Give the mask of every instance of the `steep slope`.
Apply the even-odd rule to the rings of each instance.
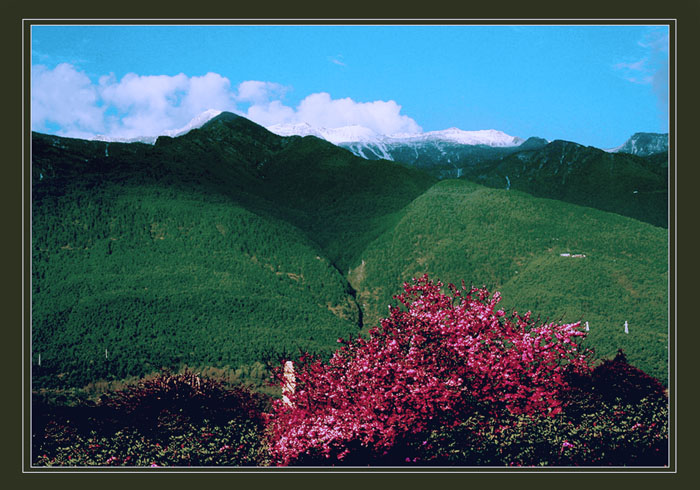
[[[385,233],[367,248],[348,276],[365,314],[365,325],[371,325],[386,314],[386,309],[401,282],[426,273],[445,282],[466,283],[501,291],[505,310],[515,308],[522,313],[529,310],[553,321],[588,321],[590,326],[589,342],[601,357],[613,357],[619,348],[623,348],[631,362],[661,380],[666,380],[668,344],[667,238],[665,230],[619,215],[548,199],[536,198],[522,192],[491,189],[463,180],[449,180],[437,184],[407,207],[395,227]],[[629,334],[624,333],[624,321],[629,321]]]
[[[668,133],[649,133],[639,132],[632,136],[622,145],[609,151],[617,153],[626,153],[641,156],[646,156],[655,154],[668,152]]]
[[[526,141],[495,130],[464,131],[457,128],[413,134],[380,135],[369,129],[359,126],[352,126],[337,128],[316,128],[306,124],[280,124],[268,127],[271,132],[285,136],[294,135],[313,135],[349,150],[356,155],[369,160],[390,160],[421,169],[438,178],[453,178],[461,176],[462,168],[473,166],[482,161],[497,158],[522,149],[541,148],[547,141],[540,138],[531,138]]]
[[[467,170],[477,167],[480,163],[502,157],[518,151],[522,148],[540,148],[545,145],[546,141],[539,138],[531,138],[517,145],[490,146],[485,144],[463,143],[453,141],[428,138],[379,143],[340,143],[341,146],[364,158],[371,159],[389,159],[413,167],[421,169],[438,178],[460,178]]]
[[[208,165],[199,172],[196,167],[188,175],[193,178],[201,178],[202,173],[213,174],[212,182],[223,192],[246,205],[286,220],[303,230],[322,247],[334,264],[341,270],[345,270],[363,248],[391,223],[391,217],[436,181],[424,173],[386,161],[367,161],[314,136],[282,138],[246,119],[230,113],[223,113],[202,127],[179,138],[159,138],[155,147],[163,159],[193,162],[217,160],[225,163],[213,169]],[[229,186],[237,180],[235,193]]]
[[[139,375],[162,366],[176,367],[182,363],[234,368],[294,355],[301,349],[328,355],[338,339],[356,333],[363,322],[351,289],[337,266],[351,260],[353,247],[361,249],[390,225],[393,215],[432,183],[425,175],[388,162],[367,162],[316,138],[281,138],[239,116],[224,113],[181,138],[160,137],[155,145],[87,141],[32,134],[33,299],[32,342],[36,386],[78,386],[105,377]],[[370,199],[382,189],[394,190],[383,199]]]
[[[495,188],[522,190],[536,196],[555,199],[617,213],[650,223],[656,226],[666,227],[668,218],[668,164],[663,154],[644,157],[626,154],[616,154],[566,141],[557,140],[539,149],[522,151],[463,170],[463,176],[472,181]]]

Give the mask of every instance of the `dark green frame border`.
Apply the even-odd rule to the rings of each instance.
[[[671,76],[669,113],[670,123],[670,191],[669,195],[671,224],[669,231],[669,247],[671,261],[669,274],[670,296],[670,373],[671,379],[669,385],[672,410],[672,425],[671,466],[665,474],[639,472],[635,470],[614,469],[610,472],[604,471],[606,479],[639,477],[651,483],[671,475],[675,481],[679,471],[677,464],[678,458],[687,463],[688,459],[679,458],[678,442],[685,444],[692,443],[690,432],[684,424],[680,442],[677,437],[678,419],[693,425],[689,420],[693,416],[679,417],[679,413],[687,412],[688,404],[683,411],[677,404],[678,380],[679,364],[686,363],[686,372],[691,373],[693,369],[689,365],[688,357],[680,355],[679,348],[687,354],[687,348],[693,344],[689,338],[691,332],[683,332],[683,344],[679,344],[676,332],[678,321],[678,294],[682,294],[683,288],[678,288],[678,244],[677,240],[679,219],[678,209],[694,209],[695,204],[692,193],[679,195],[677,184],[678,139],[681,134],[689,135],[695,128],[692,111],[688,109],[680,119],[684,124],[678,128],[679,115],[677,112],[678,70],[687,76],[690,69],[686,64],[680,70],[677,64],[679,50],[677,43],[685,48],[680,50],[688,63],[694,47],[694,24],[700,20],[700,7],[687,5],[683,8],[658,7],[646,8],[635,2],[633,7],[622,3],[606,6],[602,1],[596,6],[591,1],[585,11],[595,10],[599,13],[593,16],[581,11],[574,5],[564,8],[557,1],[543,7],[524,3],[499,9],[491,7],[491,13],[483,11],[489,7],[472,7],[457,9],[453,5],[446,8],[441,5],[430,6],[435,9],[430,13],[424,11],[416,15],[406,15],[406,5],[398,9],[386,8],[382,9],[376,6],[371,10],[364,9],[365,12],[376,11],[372,18],[351,18],[345,13],[324,18],[311,16],[302,20],[296,6],[268,9],[266,17],[236,5],[227,7],[237,12],[225,12],[221,5],[203,5],[195,15],[201,19],[206,18],[215,20],[193,20],[184,15],[178,17],[184,20],[172,20],[165,23],[191,23],[204,24],[217,23],[276,24],[297,23],[312,24],[316,23],[335,24],[379,23],[384,24],[409,24],[420,23],[431,24],[512,23],[508,21],[499,19],[492,14],[511,13],[510,18],[521,24],[538,23],[582,24],[599,23],[638,23],[642,24],[671,23],[671,52],[669,70]],[[23,321],[28,322],[30,307],[28,295],[29,285],[26,281],[30,263],[30,254],[26,254],[26,248],[30,242],[31,236],[28,224],[29,218],[27,214],[29,197],[28,180],[23,183],[24,171],[28,164],[30,124],[27,114],[29,104],[27,59],[30,65],[30,55],[26,52],[23,59],[22,48],[31,51],[28,33],[25,29],[26,19],[56,19],[48,22],[60,24],[68,22],[69,17],[74,19],[75,23],[164,23],[155,20],[133,20],[134,16],[123,15],[123,12],[139,13],[140,19],[156,19],[162,17],[177,18],[170,15],[170,9],[162,5],[138,5],[135,9],[129,10],[129,6],[122,4],[116,12],[99,12],[95,15],[95,5],[84,1],[82,5],[68,5],[57,3],[44,6],[42,1],[30,5],[17,5],[17,1],[6,6],[8,13],[3,20],[9,24],[2,34],[9,40],[4,45],[18,48],[12,53],[10,66],[22,65],[22,96],[14,98],[12,102],[12,114],[20,113],[23,117],[23,123],[20,128],[16,126],[2,133],[13,136],[7,140],[16,143],[9,145],[14,156],[15,151],[19,154],[17,159],[7,159],[8,162],[23,162],[23,167],[10,163],[3,169],[9,175],[4,181],[7,186],[2,198],[8,202],[2,207],[16,231],[19,227],[20,232],[11,236],[22,235],[23,259],[13,255],[9,259],[6,269],[13,280],[19,279],[20,287],[12,280],[4,297],[10,298],[9,305],[22,305],[20,310],[10,307],[9,328],[12,334],[11,338],[21,342],[23,334],[18,327]],[[27,469],[25,457],[11,441],[26,442],[23,423],[10,422],[11,427],[18,435],[10,437],[4,449],[9,454],[4,460],[3,469],[7,469],[7,477],[20,477],[25,485],[31,480],[38,483],[51,475],[33,469],[31,473],[23,473]],[[28,398],[26,394],[23,375],[24,368],[19,350],[11,349],[11,355],[5,357],[5,362],[10,361],[10,371],[14,377],[10,384],[12,393],[22,393],[22,416],[26,415],[25,410]],[[548,479],[560,481],[569,480],[572,473],[590,473],[586,470],[561,472],[553,468],[552,471],[536,470],[537,475],[531,471],[523,470],[497,475],[511,481],[517,477],[520,484],[523,478],[534,481],[535,476],[544,476]],[[420,482],[427,478],[438,477],[438,472],[429,474],[390,470],[393,474],[386,474],[381,468],[370,472],[372,480],[379,483],[391,481],[397,484],[397,477],[408,477],[411,481]],[[267,470],[264,479],[261,474],[236,474],[237,477],[253,477],[258,481],[280,482],[280,477],[291,477],[291,473],[302,473],[289,481],[298,481],[301,476],[310,474],[303,470],[293,470],[281,472],[277,470]],[[489,473],[488,468],[478,474],[455,474],[453,470],[447,473],[439,473],[440,476],[463,477],[483,477],[496,476]],[[689,83],[681,86],[687,88],[683,93],[683,107],[689,107],[693,97],[694,88]],[[8,416],[4,420],[13,421],[20,411],[18,405],[13,403],[4,407]],[[313,475],[316,480],[325,480],[331,482],[338,479],[325,473]],[[177,474],[160,475],[160,477],[175,477],[183,481],[191,481],[178,471],[170,471]],[[17,253],[17,243],[7,239],[6,247],[13,253]],[[100,476],[93,473],[80,475],[83,480],[92,481]],[[689,182],[688,173],[695,171],[684,167],[682,185]],[[623,16],[635,13],[636,21],[625,21]],[[72,472],[53,472],[62,474],[66,477],[78,475]],[[89,17],[112,19],[116,20],[99,22]],[[397,12],[401,12],[402,19],[394,20],[392,13],[395,17]],[[683,403],[692,403],[684,392]],[[270,12],[275,14],[276,19],[268,19]],[[535,18],[534,14],[544,14],[544,18]],[[17,80],[13,79],[12,87],[16,89]],[[693,78],[691,73],[686,81],[691,82]],[[567,10],[579,10],[575,12],[561,12]],[[362,6],[357,5],[358,10],[363,11]],[[549,17],[555,13],[559,18]],[[329,470],[336,475],[341,472]],[[693,163],[689,158],[687,166]],[[99,469],[96,473],[106,473]],[[105,9],[111,6],[96,7]],[[20,372],[15,376],[18,366]],[[234,19],[246,19],[241,22]],[[552,472],[556,475],[544,475]],[[685,274],[686,281],[690,274]],[[686,466],[685,470],[693,471]],[[13,336],[19,332],[18,338]],[[116,473],[109,476],[117,477]],[[688,255],[683,255],[685,261]],[[687,454],[693,454],[691,449]],[[680,23],[681,30],[677,31]],[[12,342],[11,346],[18,345]],[[524,477],[523,472],[529,476]]]

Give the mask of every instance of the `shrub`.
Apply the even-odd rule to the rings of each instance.
[[[200,376],[190,371],[174,375],[166,371],[157,376],[141,380],[136,385],[103,395],[96,404],[84,403],[76,407],[51,407],[34,404],[35,424],[34,461],[36,465],[61,466],[119,465],[138,466],[220,466],[265,465],[268,461],[262,412],[268,406],[266,398],[241,387],[227,387],[220,381]]]
[[[100,398],[98,405],[104,408],[105,419],[109,420],[112,414],[120,424],[124,424],[143,432],[156,434],[166,427],[170,433],[179,429],[178,421],[196,423],[208,420],[218,424],[223,424],[232,419],[246,419],[261,426],[265,398],[239,386],[227,387],[219,380],[202,376],[186,369],[183,373],[173,374],[166,370],[154,377],[143,379],[136,384],[121,390],[105,394]]]
[[[568,404],[563,412],[555,417],[536,417],[503,413],[498,416],[487,416],[482,413],[476,413],[454,427],[436,427],[422,435],[422,441],[414,441],[404,450],[411,463],[425,465],[496,466],[662,466],[668,463],[668,406],[663,398],[645,398],[632,403],[606,401],[587,394]]]
[[[625,402],[634,403],[646,398],[655,399],[659,398],[666,399],[665,389],[659,381],[628,363],[624,352],[620,349],[613,360],[606,360],[596,367],[592,374],[592,388],[606,400],[611,401],[619,399]]]
[[[223,425],[214,425],[207,421],[197,424],[180,424],[180,431],[164,431],[159,439],[152,439],[135,429],[127,427],[111,433],[101,434],[94,431],[87,433],[77,432],[69,426],[53,422],[48,427],[43,437],[54,442],[55,446],[52,451],[45,444],[40,447],[35,458],[35,465],[44,466],[249,466],[267,465],[267,453],[261,437],[260,428],[249,420],[233,420]]]
[[[441,282],[435,283],[424,276],[404,285],[404,293],[396,297],[403,307],[390,307],[390,316],[381,322],[381,328],[371,329],[368,341],[361,338],[344,342],[326,365],[312,356],[302,356],[296,371],[296,390],[288,395],[288,401],[276,400],[268,417],[271,434],[271,454],[275,464],[354,464],[359,461],[393,462],[402,457],[409,462],[417,461],[417,455],[405,455],[398,448],[429,444],[424,436],[436,428],[461,427],[481,410],[488,421],[503,416],[536,418],[557,416],[562,410],[562,396],[571,375],[587,376],[590,372],[588,352],[580,351],[575,340],[584,335],[577,324],[560,325],[535,322],[529,313],[523,316],[514,313],[509,317],[495,308],[500,298],[483,289],[450,286],[451,295],[443,294]]]

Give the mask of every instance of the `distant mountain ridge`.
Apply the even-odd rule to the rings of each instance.
[[[639,132],[632,135],[623,145],[607,151],[615,153],[627,153],[642,156],[646,156],[654,154],[668,152],[668,133],[653,133]]]
[[[382,134],[361,125],[352,125],[330,128],[313,126],[305,122],[297,123],[280,123],[266,126],[267,130],[280,136],[315,136],[337,145],[352,146],[362,143],[378,145],[383,144],[395,145],[400,144],[435,142],[451,143],[463,145],[480,145],[494,147],[517,147],[529,140],[540,140],[548,142],[542,138],[532,137],[526,139],[516,136],[511,136],[501,131],[493,129],[468,131],[453,127],[447,129],[416,133],[404,133]],[[153,144],[159,136],[177,137],[202,126],[223,112],[216,109],[209,109],[193,117],[187,124],[177,129],[165,130],[153,135],[139,135],[127,137],[113,136],[99,134],[87,140],[114,142],[141,142]],[[604,150],[610,152],[624,152],[643,156],[668,150],[668,133],[636,132],[620,146]]]
[[[336,128],[316,128],[304,123],[299,124],[281,124],[270,126],[266,129],[282,136],[298,135],[303,136],[311,135],[323,139],[348,150],[360,157],[370,160],[385,160],[396,161],[423,169],[437,177],[457,177],[461,174],[455,163],[467,158],[472,161],[495,156],[513,149],[524,143],[522,138],[511,136],[501,131],[492,130],[465,131],[457,128],[421,133],[400,133],[388,135],[382,135],[368,128],[356,125]]]
[[[455,143],[469,145],[482,145],[498,147],[516,146],[525,141],[521,138],[511,136],[501,131],[491,129],[487,130],[467,131],[453,127],[448,129],[421,133],[398,133],[383,135],[363,126],[355,125],[334,128],[314,127],[306,123],[295,123],[291,124],[278,124],[266,127],[272,132],[284,136],[297,135],[301,136],[312,135],[323,138],[335,144],[365,143],[384,144],[390,144],[435,141]]]
[[[322,149],[326,145],[345,149],[366,160],[388,160],[421,170],[436,178],[465,178],[490,187],[525,191],[535,196],[551,198],[621,214],[663,227],[668,227],[667,199],[668,187],[667,134],[636,133],[615,150],[603,150],[563,140],[548,141],[542,138],[532,137],[525,140],[495,130],[463,131],[456,128],[424,133],[383,136],[365,127],[356,125],[330,129],[313,127],[307,123],[278,125],[265,128],[239,115],[227,112],[207,111],[195,118],[186,126],[147,142],[161,148],[174,138],[207,133],[223,121],[232,127],[200,144],[227,153],[245,148],[246,155],[235,157],[255,161],[256,168],[249,168],[253,175],[265,174],[263,167],[286,138],[314,137]],[[256,141],[269,141],[265,148],[277,148],[271,153],[267,150],[258,155],[258,149],[262,149]],[[251,145],[241,144],[240,138],[249,132]]]
[[[313,126],[305,122],[295,123],[282,123],[266,126],[267,130],[279,136],[314,136],[351,151],[356,155],[369,160],[383,159],[401,162],[426,169],[441,167],[432,173],[440,177],[457,177],[461,175],[460,167],[476,163],[485,159],[500,157],[515,151],[541,148],[550,141],[534,136],[526,139],[510,135],[495,129],[466,131],[455,127],[430,132],[382,134],[361,125],[353,125],[331,128]],[[219,110],[209,109],[197,115],[183,127],[163,131],[158,134],[128,137],[97,135],[90,139],[95,141],[154,144],[159,136],[175,137],[184,135],[194,129],[198,129],[223,112]],[[668,151],[668,133],[637,132],[620,146],[604,150],[610,153],[626,153],[645,156]]]
[[[315,128],[306,123],[298,124],[281,124],[268,127],[270,131],[282,135],[311,135],[324,139],[365,159],[374,160],[384,159],[398,162],[421,169],[438,178],[455,178],[479,176],[483,184],[490,179],[484,179],[485,168],[494,168],[494,162],[515,154],[543,149],[551,144],[547,139],[533,136],[527,139],[509,135],[501,131],[493,130],[466,131],[456,128],[422,133],[382,135],[361,126],[348,126],[340,128]],[[659,155],[668,151],[668,134],[637,132],[621,145],[613,149],[603,150],[593,147],[588,148],[611,153],[628,154],[644,157]],[[656,224],[665,223],[665,218],[651,219]],[[661,166],[654,164],[656,170],[668,169],[661,161]],[[586,147],[570,141],[572,145]],[[561,142],[553,147],[563,147]],[[580,151],[571,154],[582,155]],[[525,155],[520,160],[530,158]],[[655,186],[656,191],[660,191],[659,186]]]
[[[154,144],[159,136],[175,137],[185,135],[191,130],[199,128],[215,117],[222,113],[221,110],[210,109],[199,114],[192,119],[183,127],[171,130],[166,130],[154,135],[150,135],[130,137],[112,137],[104,135],[98,135],[91,139],[96,141],[131,143],[137,142],[150,144]]]
[[[550,198],[621,214],[662,227],[668,227],[668,163],[663,153],[644,156],[622,153],[613,153],[567,141],[556,140],[541,147],[516,152],[464,169],[462,177],[489,187],[520,190],[536,196]]]

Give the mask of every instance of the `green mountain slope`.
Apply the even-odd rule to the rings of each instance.
[[[349,285],[337,268],[390,225],[392,216],[433,182],[423,174],[386,162],[367,162],[315,138],[281,138],[242,118],[227,113],[181,138],[160,138],[155,146],[83,141],[33,134],[33,339],[34,378],[38,385],[80,385],[100,378],[139,375],[162,366],[176,367],[180,364],[236,367],[298,354],[299,348],[327,355],[337,346],[336,339],[358,332],[362,319]],[[381,187],[393,189],[383,199],[371,200]]]
[[[517,192],[486,188],[464,180],[439,182],[422,172],[387,161],[367,161],[316,137],[280,137],[241,117],[225,113],[180,138],[159,138],[155,145],[97,142],[34,134],[32,138],[32,303],[33,379],[37,386],[78,386],[103,378],[118,378],[182,364],[234,368],[296,355],[299,348],[327,355],[337,346],[336,338],[347,337],[376,324],[404,280],[427,272],[444,281],[484,284],[503,293],[503,305],[559,319],[590,321],[590,342],[601,356],[611,356],[622,346],[632,362],[659,379],[665,379],[667,352],[667,231],[623,216]],[[562,257],[561,253],[586,254],[586,258]],[[630,334],[623,334],[624,320],[629,322]]]
[[[556,140],[542,148],[519,152],[469,168],[465,168],[462,176],[475,182],[495,188],[520,190],[536,196],[550,198],[621,214],[662,227],[668,227],[668,164],[666,155],[660,154],[645,157],[621,153],[612,153],[566,141]]]
[[[237,366],[274,359],[279,355],[295,355],[298,347],[327,354],[338,337],[358,330],[359,312],[344,279],[315,246],[297,229],[285,222],[257,215],[238,206],[196,194],[163,195],[161,188],[102,186],[84,200],[71,191],[61,197],[62,204],[42,200],[43,208],[51,208],[51,213],[34,213],[33,352],[43,358],[41,374],[68,373],[69,381],[81,384],[103,376],[139,375],[162,366],[177,367],[181,362],[193,365]]]
[[[331,261],[341,270],[346,270],[365,246],[392,223],[391,215],[404,207],[436,181],[422,172],[387,161],[367,161],[314,136],[282,138],[244,118],[224,112],[202,127],[179,138],[159,138],[155,148],[159,160],[183,162],[181,175],[170,178],[201,179],[203,175],[211,175],[211,182],[218,190],[246,206],[288,221],[303,230],[324,249]],[[192,165],[193,162],[205,162],[205,165]],[[212,160],[220,163],[215,166],[209,165]]]
[[[406,208],[396,226],[385,233],[367,248],[349,276],[369,326],[385,315],[387,307],[402,282],[426,273],[443,281],[459,284],[463,278],[468,285],[486,286],[503,294],[502,306],[507,310],[530,311],[554,321],[588,321],[590,326],[589,342],[601,357],[611,357],[622,347],[633,363],[659,379],[667,378],[667,231],[629,218],[554,200],[536,198],[521,192],[490,189],[467,181],[451,180],[438,183]],[[629,334],[624,333],[624,321],[629,321]]]

